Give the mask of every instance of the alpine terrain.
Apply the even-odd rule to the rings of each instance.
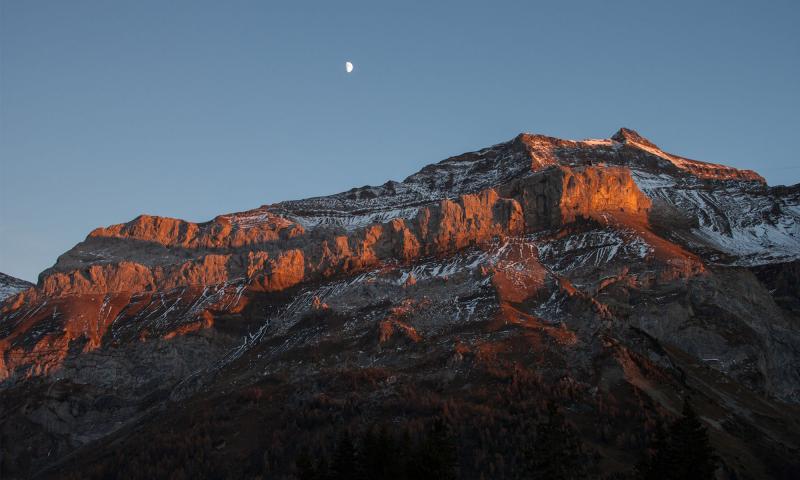
[[[0,301],[1,301],[33,286],[30,282],[10,276],[0,272]]]
[[[38,284],[14,293],[20,284],[1,277],[0,338],[0,478],[682,478],[680,454],[661,455],[671,439],[678,449],[694,439],[710,452],[689,475],[707,468],[719,478],[800,478],[800,185],[770,187],[757,173],[670,155],[625,127],[608,139],[573,141],[532,134],[429,165],[402,181],[357,188],[335,195],[266,205],[201,223],[144,215],[125,223],[96,229],[39,275]]]

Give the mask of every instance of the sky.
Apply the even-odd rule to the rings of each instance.
[[[479,1],[318,1],[41,1],[1,0],[0,5],[0,271],[32,281],[96,227],[125,222],[143,213],[200,221],[278,201],[334,193],[358,186],[402,179],[429,163],[504,141],[524,131],[574,139],[608,137],[622,126],[633,128],[665,150],[685,157],[757,170],[772,184],[800,183],[797,149],[800,134],[800,2],[680,1]],[[356,67],[349,75],[343,65],[349,59]]]

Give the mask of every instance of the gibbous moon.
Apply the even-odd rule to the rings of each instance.
[[[349,61],[348,61],[346,62],[345,63],[345,68],[347,73],[351,73],[352,72],[354,68],[353,64]]]

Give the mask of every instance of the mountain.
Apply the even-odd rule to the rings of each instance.
[[[403,445],[431,445],[425,432],[444,422],[450,432],[458,478],[520,478],[546,436],[543,432],[561,415],[591,476],[626,475],[654,448],[659,427],[678,417],[686,400],[695,408],[719,457],[718,474],[724,478],[793,478],[800,474],[800,288],[800,185],[771,187],[757,173],[668,154],[632,130],[622,128],[609,139],[573,141],[531,134],[430,165],[400,182],[357,188],[331,196],[284,202],[217,217],[206,223],[143,215],[127,223],[96,229],[39,276],[37,286],[6,299],[0,307],[0,433],[4,478],[149,478],[167,476],[294,478],[303,474],[304,455],[341,464],[342,437],[368,435],[372,428],[389,427]]]
[[[34,286],[33,284],[24,280],[10,276],[0,272],[0,301],[1,301],[20,292],[28,289]]]

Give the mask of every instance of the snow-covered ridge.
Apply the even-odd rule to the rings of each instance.
[[[672,233],[691,246],[718,252],[715,256],[718,262],[739,265],[753,265],[789,261],[800,258],[800,187],[773,188],[751,182],[729,181],[705,181],[692,176],[678,177],[639,170],[632,170],[634,180],[642,191],[657,202],[662,202],[655,208],[664,207],[679,215],[696,223],[687,233],[676,228]]]
[[[609,139],[564,140],[535,134],[521,134],[514,139],[479,151],[456,156],[428,166],[401,182],[388,182],[382,186],[358,188],[336,195],[282,203],[267,208],[309,229],[320,227],[338,227],[350,230],[396,218],[409,219],[416,215],[420,207],[440,200],[501,185],[510,180],[553,165],[576,167],[588,165],[616,165],[630,167],[636,183],[645,194],[695,220],[697,225],[688,233],[675,234],[685,243],[705,251],[719,252],[713,258],[724,263],[755,265],[800,258],[800,230],[798,226],[800,193],[778,194],[756,172],[692,160],[667,153],[634,131],[622,128]]]
[[[766,184],[765,179],[752,170],[743,170],[724,165],[698,161],[682,157],[665,152],[652,142],[630,129],[622,128],[611,138],[615,148],[626,146],[642,151],[667,162],[682,172],[700,178],[711,180],[729,180],[752,181]],[[634,164],[633,167],[642,167]]]
[[[33,284],[24,280],[20,279],[1,273],[0,274],[0,302],[33,286]]]
[[[396,218],[413,219],[420,207],[447,198],[451,198],[501,185],[513,179],[551,166],[618,165],[671,176],[684,175],[711,180],[737,180],[765,183],[756,172],[692,160],[666,153],[634,131],[622,128],[610,139],[565,140],[536,134],[523,133],[509,141],[480,150],[459,155],[425,167],[401,182],[391,181],[379,186],[365,186],[334,195],[282,202],[265,208],[274,213],[295,222],[307,229],[318,227],[337,227],[350,230]]]
[[[712,180],[732,179],[764,183],[763,179],[753,172],[691,160],[666,153],[634,131],[622,128],[610,139],[567,140],[524,132],[511,140],[474,152],[464,153],[424,167],[401,182],[390,181],[378,186],[366,186],[331,195],[277,203],[242,212],[221,215],[212,221],[199,224],[169,218],[142,216],[130,222],[94,231],[91,236],[137,238],[148,240],[155,234],[161,243],[186,247],[203,246],[217,246],[219,233],[233,227],[233,242],[256,242],[296,235],[318,227],[350,231],[376,223],[382,223],[397,219],[413,219],[421,208],[440,201],[502,185],[514,179],[554,166],[577,167],[588,165],[617,165],[668,176],[685,175]]]
[[[350,231],[377,222],[384,222],[397,218],[413,218],[421,207],[443,199],[476,192],[501,184],[530,170],[530,156],[516,139],[475,152],[466,153],[425,167],[402,182],[391,181],[379,186],[365,186],[334,195],[278,203],[269,207],[270,211],[296,222],[306,228],[322,227],[340,227]]]
[[[509,183],[546,169],[570,168],[577,171],[589,166],[601,169],[605,166],[625,167],[631,170],[640,189],[652,199],[662,203],[698,225],[690,232],[687,221],[672,237],[703,253],[710,252],[728,257],[718,259],[727,263],[740,261],[750,264],[798,258],[797,193],[789,189],[778,193],[765,185],[762,178],[753,172],[690,160],[663,152],[654,144],[631,130],[622,129],[609,139],[566,140],[535,134],[521,134],[509,141],[474,152],[462,154],[425,167],[401,182],[389,181],[379,186],[365,186],[337,194],[267,205],[247,211],[218,216],[210,222],[196,223],[162,217],[140,216],[130,222],[96,230],[83,242],[61,257],[49,273],[78,271],[88,266],[133,260],[141,265],[185,265],[188,251],[221,252],[255,247],[280,250],[284,241],[292,240],[296,246],[332,233],[314,229],[334,230],[335,235],[398,219],[413,220],[421,210],[442,201],[495,188],[498,192],[517,187]]]

